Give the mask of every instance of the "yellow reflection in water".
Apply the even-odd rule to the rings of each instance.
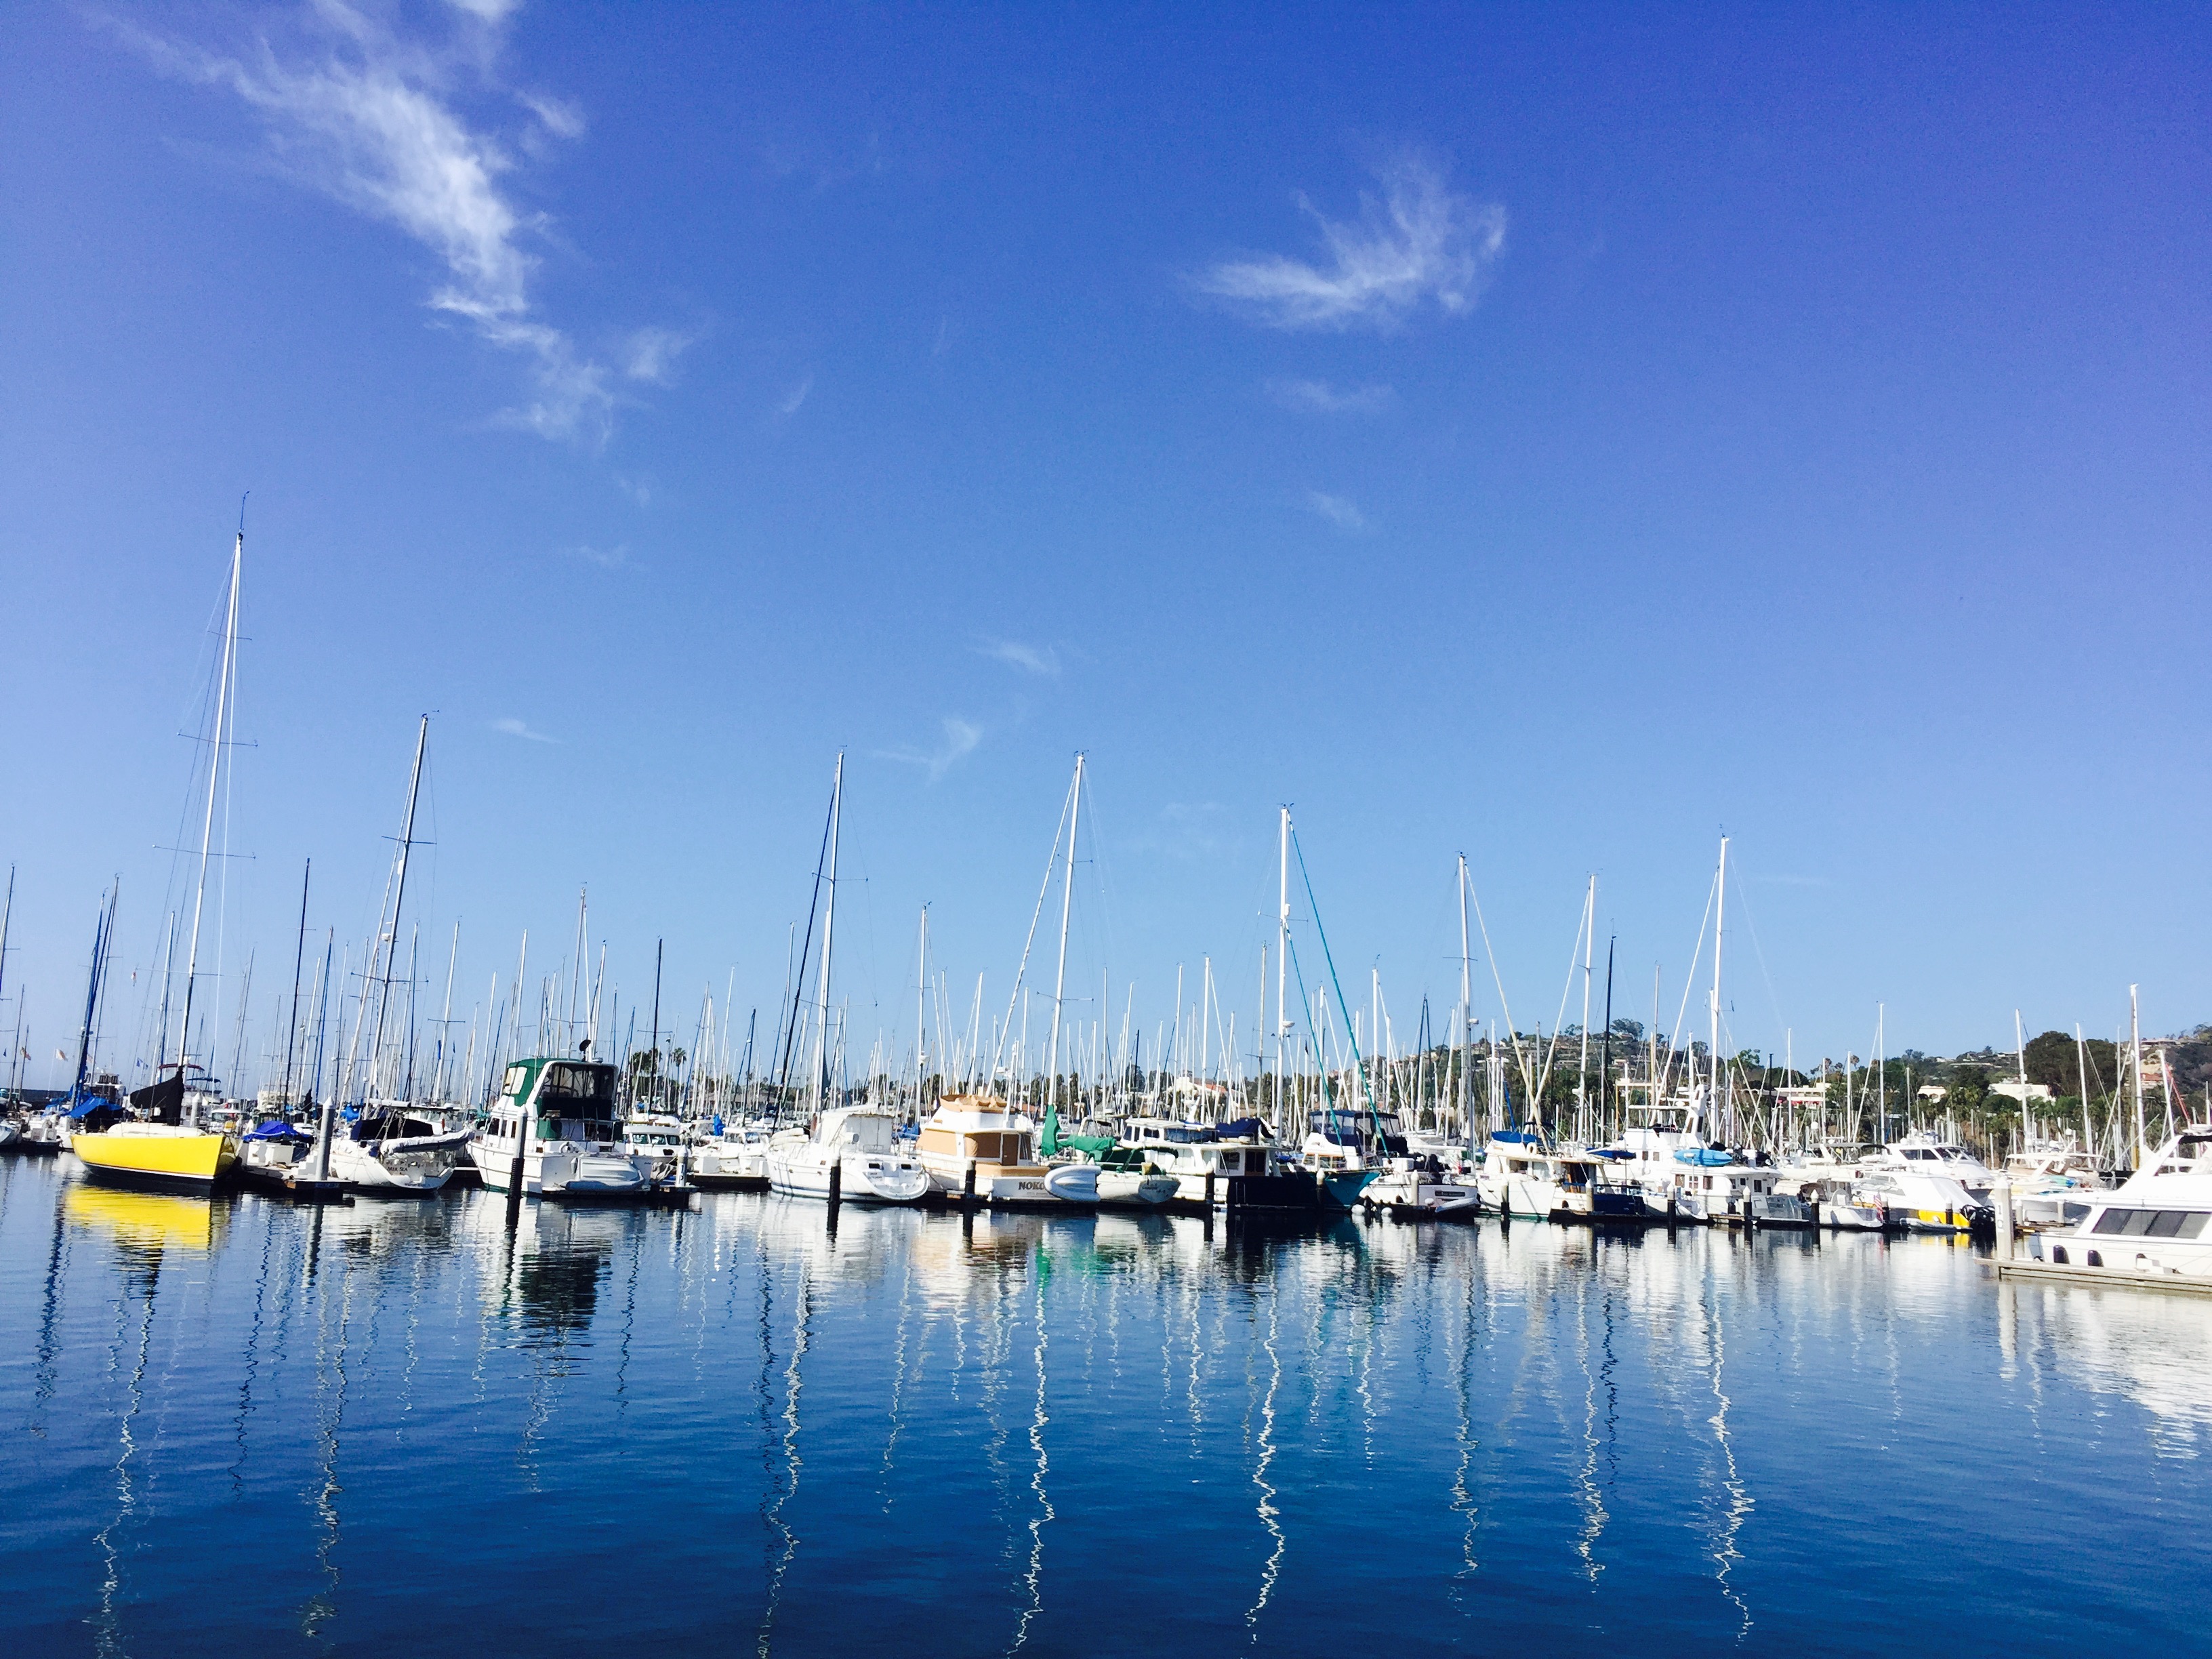
[[[64,1196],[64,1212],[71,1223],[131,1247],[209,1250],[216,1241],[217,1207],[207,1200],[175,1196],[84,1182],[70,1185]]]

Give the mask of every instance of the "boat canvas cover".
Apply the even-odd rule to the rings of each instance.
[[[1267,1138],[1267,1132],[1263,1121],[1257,1117],[1246,1117],[1219,1122],[1215,1127],[1215,1135],[1221,1139],[1262,1139]]]
[[[286,1141],[300,1144],[309,1144],[314,1137],[295,1126],[278,1121],[271,1120],[262,1122],[245,1136],[246,1139],[258,1141]]]
[[[1702,1167],[1723,1167],[1730,1165],[1735,1160],[1732,1154],[1724,1150],[1708,1148],[1686,1148],[1678,1149],[1674,1154],[1676,1161],[1686,1164]]]
[[[131,1093],[129,1098],[131,1107],[142,1115],[164,1124],[173,1126],[180,1124],[185,1087],[182,1074],[180,1071],[169,1078]]]

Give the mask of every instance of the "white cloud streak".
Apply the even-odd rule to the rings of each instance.
[[[942,720],[942,740],[934,750],[926,751],[912,748],[878,751],[879,757],[923,769],[931,785],[939,781],[957,764],[976,749],[983,735],[981,728],[964,720],[949,716]]]
[[[810,395],[815,379],[812,374],[809,373],[776,404],[776,412],[781,418],[787,418],[796,414]]]
[[[1421,158],[1405,155],[1380,172],[1381,198],[1363,192],[1358,215],[1352,220],[1331,221],[1301,194],[1298,204],[1317,226],[1327,258],[1316,263],[1273,253],[1219,262],[1193,278],[1198,291],[1229,302],[1261,324],[1288,331],[1394,326],[1427,299],[1448,313],[1462,313],[1473,306],[1486,274],[1504,247],[1505,210],[1451,192],[1437,167]]]
[[[1311,489],[1306,495],[1304,504],[1308,509],[1347,533],[1362,533],[1368,528],[1368,521],[1355,503],[1348,498]]]
[[[540,744],[551,744],[557,741],[552,737],[532,729],[522,720],[510,717],[495,720],[492,724],[494,730],[503,734]]]
[[[515,7],[507,0],[453,0],[460,33],[441,44],[403,40],[378,20],[337,0],[320,0],[308,10],[307,35],[281,49],[264,35],[251,52],[225,57],[124,27],[124,34],[171,74],[230,89],[262,119],[273,155],[289,175],[401,232],[436,255],[447,275],[427,301],[433,310],[465,321],[488,343],[531,362],[535,396],[495,416],[496,423],[560,440],[602,444],[611,430],[617,376],[665,385],[673,359],[690,341],[667,331],[647,330],[632,336],[617,371],[581,353],[569,335],[535,314],[528,289],[536,262],[522,245],[546,221],[516,206],[503,182],[516,165],[506,144],[460,112],[455,85],[465,69],[482,76],[487,90],[529,112],[533,121],[515,137],[526,151],[550,137],[572,139],[583,131],[582,116],[564,101],[501,86],[495,78],[499,27]]]
[[[1272,399],[1283,408],[1296,412],[1325,414],[1352,413],[1367,414],[1378,412],[1393,405],[1396,395],[1390,386],[1379,384],[1340,390],[1321,380],[1287,379],[1267,381],[1266,390]]]
[[[1048,647],[1040,647],[1013,641],[988,641],[975,647],[980,654],[1029,673],[1046,678],[1057,678],[1060,672],[1060,664],[1056,650]]]

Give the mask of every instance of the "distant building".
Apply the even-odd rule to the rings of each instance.
[[[2021,1103],[2047,1103],[2053,1099],[2053,1094],[2049,1086],[2039,1084],[2022,1084],[2017,1081],[1991,1082],[1988,1092],[1993,1096],[2000,1096]]]

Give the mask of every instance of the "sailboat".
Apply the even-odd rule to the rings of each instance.
[[[347,1186],[374,1193],[428,1195],[441,1191],[465,1155],[476,1126],[448,1127],[412,1113],[406,1101],[376,1095],[389,1006],[428,729],[428,714],[421,718],[404,817],[386,904],[382,905],[366,985],[376,987],[375,1013],[370,1033],[362,1095],[350,1123],[333,1118],[305,1164]]]
[[[101,1130],[75,1133],[70,1148],[95,1177],[118,1182],[205,1192],[229,1176],[240,1157],[237,1135],[201,1122],[200,1103],[185,1099],[191,1058],[187,1052],[215,812],[235,719],[234,696],[243,544],[242,517],[234,550],[211,735],[210,760],[177,1055],[171,1075],[132,1095],[132,1107],[152,1114],[151,1121],[125,1121]]]

